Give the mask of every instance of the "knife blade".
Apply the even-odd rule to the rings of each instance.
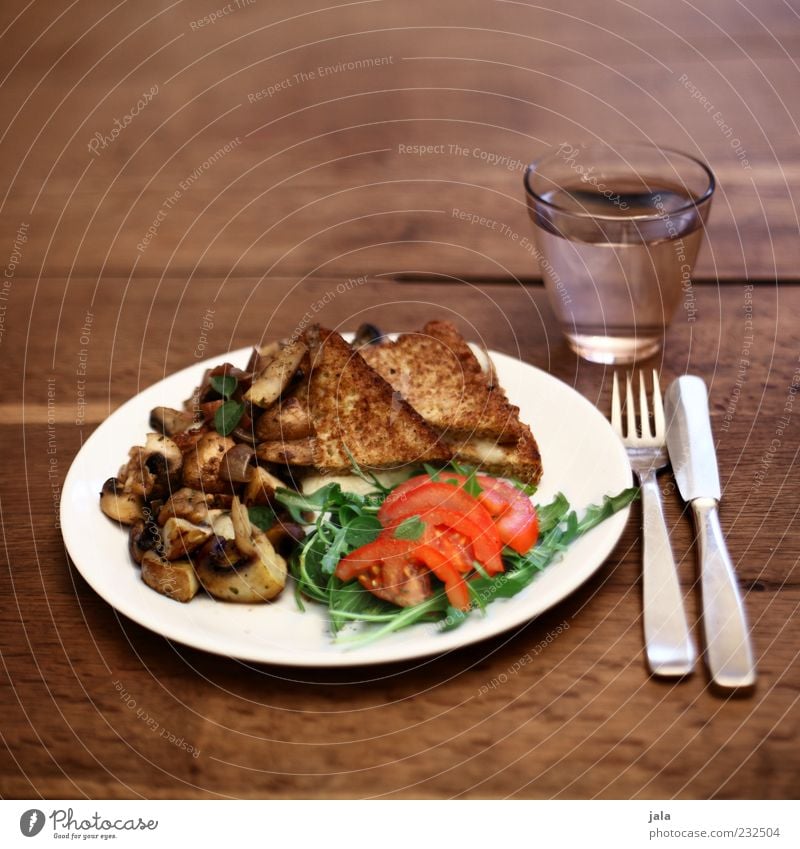
[[[691,504],[697,530],[704,633],[706,646],[705,657],[712,681],[721,688],[732,689],[752,686],[757,678],[747,621],[732,562],[724,540],[718,514],[718,503],[721,497],[720,481],[710,420],[706,385],[700,377],[685,375],[672,382],[665,396],[665,411],[667,420],[666,441],[674,475],[683,499]]]

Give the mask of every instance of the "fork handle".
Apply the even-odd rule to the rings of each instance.
[[[689,632],[676,566],[673,556],[661,503],[661,497],[654,469],[640,475],[643,518],[643,617],[646,652],[649,666],[653,674],[672,677],[684,676],[692,672],[696,658],[696,651]]]
[[[746,617],[731,560],[726,547],[719,520],[717,500],[710,498],[698,498],[691,502],[695,518],[699,544],[699,563],[703,612],[703,622],[706,647],[706,660],[712,681],[720,687],[730,689],[755,685],[756,673]]]

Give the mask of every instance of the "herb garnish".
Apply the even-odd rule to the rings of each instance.
[[[341,557],[377,538],[382,529],[376,514],[387,492],[384,487],[366,495],[343,492],[338,484],[331,483],[309,495],[282,489],[277,490],[276,497],[297,522],[310,523],[308,513],[313,514],[313,529],[290,558],[289,567],[296,582],[296,601],[303,610],[302,595],[328,606],[331,629],[338,642],[353,646],[366,644],[418,622],[436,621],[440,630],[450,630],[462,624],[471,614],[450,607],[443,588],[436,591],[432,597],[412,607],[400,608],[376,597],[356,581],[344,583],[333,573]],[[507,547],[503,552],[506,572],[490,576],[482,569],[468,582],[473,606],[482,610],[495,598],[509,598],[523,590],[576,539],[631,503],[638,495],[638,488],[629,488],[612,497],[606,496],[601,504],[588,506],[580,519],[562,493],[550,503],[537,507],[540,535],[537,544],[523,556]],[[425,525],[417,515],[401,523],[393,533],[397,539],[418,539]],[[376,626],[347,637],[338,636],[341,629],[351,622],[371,623]],[[452,470],[478,485],[473,468],[450,465]],[[446,468],[437,474],[442,482],[448,481]]]

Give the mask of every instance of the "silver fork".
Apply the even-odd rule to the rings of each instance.
[[[639,374],[639,418],[641,434],[637,430],[637,420],[632,383],[628,374],[626,384],[626,430],[623,434],[621,401],[618,375],[614,374],[613,383],[611,424],[625,445],[632,468],[640,483],[643,519],[643,615],[645,644],[648,664],[653,674],[674,677],[690,674],[697,658],[695,647],[690,636],[683,604],[683,599],[662,508],[656,472],[669,464],[665,443],[665,423],[662,399],[657,372],[653,370],[653,419],[655,433],[651,427],[647,395],[643,374]]]

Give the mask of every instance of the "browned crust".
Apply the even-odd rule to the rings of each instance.
[[[419,332],[403,334],[394,342],[388,341],[361,349],[365,360],[393,385],[425,419],[436,430],[454,437],[487,437],[499,442],[513,444],[519,439],[518,409],[509,403],[502,389],[488,384],[486,375],[466,342],[453,324],[445,321],[431,321]]]
[[[409,405],[338,333],[313,326],[305,331],[304,337],[311,353],[311,370],[307,387],[306,401],[314,428],[313,447],[314,465],[321,470],[333,472],[349,472],[352,467],[349,453],[361,467],[377,469],[388,469],[422,462],[450,459],[449,449],[418,412]]]
[[[492,385],[469,346],[453,323],[445,321],[431,321],[419,332],[403,334],[394,342],[388,341],[362,348],[364,359],[398,391],[448,443],[456,458],[481,467],[489,473],[535,483],[540,479],[542,472],[541,456],[530,428],[519,420],[519,408],[509,403],[501,387]],[[503,451],[503,461],[488,462],[482,459],[474,440],[487,440]]]

